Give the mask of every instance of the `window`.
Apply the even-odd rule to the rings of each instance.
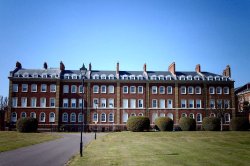
[[[77,86],[75,85],[71,85],[71,93],[76,93],[77,91]]]
[[[194,92],[194,88],[190,86],[188,88],[188,94],[193,94]]]
[[[181,108],[186,108],[186,100],[182,99],[181,102]]]
[[[64,85],[63,88],[63,93],[69,93],[69,85]]]
[[[95,113],[93,115],[93,122],[98,122],[98,115],[99,114]]]
[[[138,102],[138,108],[143,108],[143,99],[139,99]]]
[[[164,76],[163,75],[159,75],[161,76],[158,76],[159,80],[164,80]]]
[[[106,122],[106,115],[107,114],[103,113],[101,115],[101,122]]]
[[[99,99],[101,100],[101,106],[102,108],[106,108],[106,99],[104,98]]]
[[[131,75],[130,78],[130,80],[135,80],[135,75]]]
[[[187,76],[187,80],[192,80],[192,76]]]
[[[103,85],[101,87],[101,93],[106,93],[106,87],[107,86]]]
[[[209,87],[209,92],[210,94],[214,94],[215,92],[214,87]]]
[[[172,94],[172,86],[168,86],[167,89],[167,94]]]
[[[172,119],[173,121],[173,114],[172,113],[168,113],[167,116],[168,117]]]
[[[68,114],[67,113],[63,113],[62,118],[62,122],[68,122]]]
[[[123,93],[128,93],[128,86],[123,86]]]
[[[106,79],[106,75],[104,74],[102,74],[101,77],[101,79]]]
[[[157,99],[153,99],[152,102],[152,108],[157,108],[158,107],[157,103]]]
[[[18,102],[18,98],[17,97],[13,97],[12,100],[12,107],[17,107]]]
[[[71,99],[71,108],[76,108],[76,99],[72,98],[74,99]]]
[[[143,94],[143,86],[138,86],[138,92],[139,94]]]
[[[217,87],[216,90],[217,95],[218,94],[222,94],[222,88],[221,87]]]
[[[211,112],[210,117],[216,117],[216,116],[213,112],[212,114]]]
[[[22,92],[28,92],[28,84],[22,84]]]
[[[68,99],[63,99],[63,106],[64,108],[68,108]]]
[[[83,118],[82,113],[79,113],[78,116],[78,122],[83,122]]]
[[[55,98],[50,98],[50,107],[55,107]]]
[[[108,119],[109,122],[114,122],[114,118],[113,113],[110,113]]]
[[[189,100],[189,108],[194,108],[194,100]]]
[[[157,118],[158,118],[158,114],[157,113],[153,113],[152,116],[152,122],[154,123]]]
[[[54,112],[50,112],[49,117],[49,122],[55,122],[55,113]]]
[[[45,122],[45,119],[46,115],[43,111],[41,114],[40,112],[40,119],[39,117],[40,121],[41,122]]]
[[[179,77],[179,80],[185,80],[185,75],[184,77],[183,75]]]
[[[136,114],[135,113],[131,113],[130,117],[131,116],[136,116]]]
[[[183,86],[181,88],[181,94],[186,94],[186,88],[187,87]]]
[[[41,84],[41,92],[46,92],[47,90],[47,85],[45,84]]]
[[[134,86],[130,86],[130,93],[136,93],[136,87]]]
[[[157,86],[152,86],[152,94],[157,94]]]
[[[138,116],[143,116],[143,113],[139,113]]]
[[[18,92],[18,84],[13,84],[13,88],[12,91],[14,92]]]
[[[11,122],[16,122],[17,120],[17,113],[16,112],[12,112],[11,115]]]
[[[130,108],[136,108],[136,100],[134,99],[130,99]]]
[[[224,95],[225,94],[229,94],[229,87],[224,87],[223,90]]]
[[[93,79],[99,79],[99,75],[97,74],[96,73],[93,77]]]
[[[202,122],[202,114],[200,113],[199,112],[196,116],[196,121],[198,122]]]
[[[201,94],[201,87],[195,87],[195,94]]]
[[[143,76],[142,75],[138,75],[140,76],[137,76],[138,80],[143,80]]]
[[[215,103],[214,99],[211,99],[210,102],[210,106],[211,108],[215,108]]]
[[[122,76],[123,81],[124,80],[128,80],[128,76],[127,75],[123,75],[125,76]]]
[[[201,101],[202,100],[198,99],[196,101],[196,108],[201,108]]]
[[[187,114],[186,113],[182,113],[181,116],[182,117],[187,117]]]
[[[123,99],[123,108],[128,108],[128,99]]]
[[[169,99],[167,100],[168,106],[168,108],[173,108],[172,102],[173,103],[171,99]]]
[[[195,76],[194,79],[195,80],[200,80],[200,77],[199,76]]]
[[[110,80],[114,80],[114,75],[112,74],[108,76]]]
[[[76,74],[72,74],[72,79],[77,79],[77,75]]]
[[[79,108],[82,108],[82,105],[84,108],[84,103],[83,105],[81,104],[85,102],[82,102],[82,98],[80,98],[79,100],[78,98],[78,102],[79,106],[78,104]]]
[[[70,122],[76,122],[76,114],[75,113],[71,113],[70,116]]]
[[[113,85],[109,85],[108,87],[109,93],[114,93],[114,86]]]
[[[31,99],[31,107],[36,107],[37,98],[33,97]]]
[[[154,76],[151,76],[151,80],[157,80],[157,79],[156,75],[152,75]]]
[[[56,85],[55,84],[51,84],[50,87],[50,92],[56,92]]]
[[[37,84],[32,84],[31,87],[31,92],[37,92]]]
[[[166,75],[166,80],[171,80],[171,76],[169,74],[167,77]]]
[[[194,114],[192,113],[190,113],[189,116],[191,119],[194,119]]]
[[[94,108],[98,108],[99,104],[99,99],[95,98],[93,100],[93,106]]]
[[[46,107],[46,98],[40,98],[40,107]]]
[[[209,76],[206,78],[210,81],[214,80],[213,79],[213,76]]]
[[[26,112],[21,112],[21,118],[26,118]]]
[[[160,113],[160,117],[165,117],[165,114],[164,113]]]
[[[160,99],[159,102],[159,107],[161,108],[165,108],[165,100],[164,99]]]
[[[21,100],[21,107],[27,107],[27,98],[26,97],[22,97]]]
[[[79,87],[79,93],[84,93],[84,88],[81,84]]]
[[[114,108],[114,100],[115,99],[111,98],[109,99],[108,100],[108,107],[110,108]]]
[[[159,89],[159,93],[161,94],[165,94],[165,87],[164,86],[160,86]]]
[[[36,113],[35,112],[31,112],[30,115],[30,117],[35,118],[36,118]]]
[[[225,113],[224,115],[224,119],[226,123],[230,122],[230,114],[229,113]]]
[[[215,76],[215,80],[218,81],[220,80],[220,77],[219,76]]]
[[[220,99],[218,100],[217,101],[217,108],[222,108],[222,100]]]
[[[127,122],[128,118],[128,113],[124,112],[123,115],[123,122]]]
[[[99,86],[98,85],[94,85],[93,88],[93,93],[99,93]]]
[[[228,100],[224,100],[224,108],[227,108],[225,109],[230,108],[230,103],[229,105],[230,101]]]

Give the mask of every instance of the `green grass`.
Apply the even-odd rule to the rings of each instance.
[[[13,131],[1,131],[0,134],[0,152],[11,150],[26,146],[37,144],[42,142],[49,141],[55,139],[60,138],[60,136],[54,134],[44,133],[21,133]]]
[[[197,132],[124,132],[112,133],[93,141],[84,149],[83,157],[81,159],[78,154],[67,164],[71,166],[82,165],[92,166],[103,165],[101,166],[110,165],[141,165],[145,166],[160,165],[189,165],[196,166],[204,165],[211,166],[216,165],[221,166],[225,165],[240,166],[247,166],[250,162],[250,132],[206,132],[201,131]]]

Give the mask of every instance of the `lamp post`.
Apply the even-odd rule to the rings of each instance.
[[[84,78],[86,74],[87,70],[84,64],[84,62],[81,68],[80,68],[82,83],[82,103],[81,112],[82,116],[81,131],[80,146],[80,155],[82,158],[82,147],[83,149],[82,144],[83,146],[82,140],[83,126],[83,121],[84,123],[83,116],[83,109],[84,95]]]

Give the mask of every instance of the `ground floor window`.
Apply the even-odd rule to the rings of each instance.
[[[109,116],[109,122],[113,122],[114,121],[114,117],[113,113],[110,113]]]
[[[40,122],[45,122],[45,119],[46,115],[43,111],[40,115]]]
[[[67,113],[63,113],[62,118],[62,122],[68,122],[68,114]]]
[[[123,113],[123,122],[127,122],[128,118],[128,113]]]
[[[21,118],[26,118],[26,112],[21,112]]]
[[[202,122],[202,114],[198,113],[196,119],[197,122]]]
[[[17,120],[17,113],[16,112],[12,112],[11,115],[11,122],[16,122]]]
[[[226,122],[230,122],[230,114],[229,113],[225,113],[224,116],[225,123]]]
[[[35,112],[31,112],[30,115],[30,117],[35,118],[36,118],[36,113]]]
[[[49,117],[49,122],[55,122],[55,113],[54,112],[50,112]]]
[[[173,120],[173,114],[172,113],[168,113],[167,116],[168,117]]]

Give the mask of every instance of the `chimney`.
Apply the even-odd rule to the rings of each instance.
[[[223,72],[223,76],[230,77],[231,77],[231,70],[230,65],[227,65],[225,70]]]
[[[198,74],[199,72],[200,74],[201,70],[200,64],[197,64],[195,70]]]
[[[60,70],[63,71],[65,70],[65,67],[62,61],[60,63]]]
[[[119,74],[119,62],[117,62],[116,70],[116,74]]]
[[[22,67],[21,63],[18,61],[16,63],[16,67],[17,69],[21,69]]]
[[[147,72],[147,69],[146,62],[143,67],[143,71],[146,72]]]
[[[175,62],[174,62],[169,66],[168,71],[171,72],[174,76],[175,74]]]
[[[48,67],[48,66],[46,62],[44,62],[43,67],[46,71]]]
[[[89,71],[93,70],[92,69],[92,66],[90,62],[89,64]]]

